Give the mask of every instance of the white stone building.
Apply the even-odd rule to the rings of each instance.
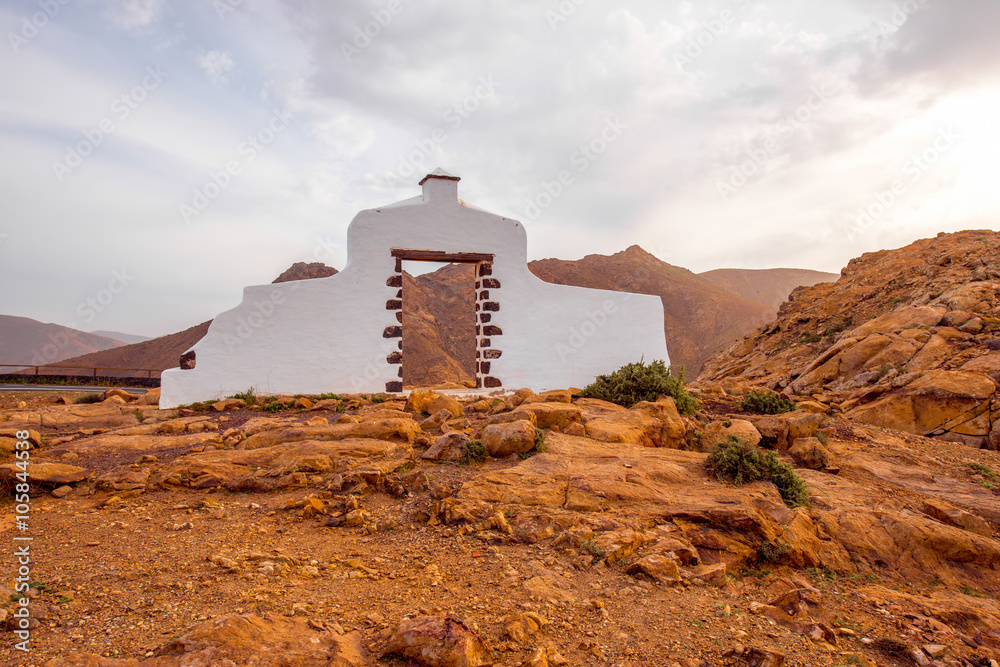
[[[664,337],[662,304],[659,297],[551,284],[537,278],[528,270],[525,228],[517,221],[484,211],[458,199],[458,178],[438,170],[421,180],[421,196],[358,213],[348,228],[348,264],[339,274],[325,278],[247,287],[241,304],[215,318],[206,336],[186,355],[194,366],[163,371],[160,406],[165,408],[228,396],[252,388],[259,394],[315,394],[327,392],[400,392],[405,353],[402,348],[402,261],[471,262],[476,265],[477,384],[484,389],[530,387],[537,391],[590,384],[596,376],[636,360],[668,360]]]

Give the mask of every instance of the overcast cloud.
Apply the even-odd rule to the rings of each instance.
[[[370,2],[295,0],[37,0],[0,3],[0,183],[0,312],[79,327],[159,336],[201,322],[239,302],[243,286],[268,282],[296,260],[344,266],[346,228],[357,211],[416,195],[419,178],[438,165],[462,177],[461,197],[481,207],[523,221],[528,231],[530,257],[577,258],[639,244],[667,262],[690,269],[796,267],[838,271],[851,257],[956,229],[997,228],[1000,83],[999,3],[994,0],[833,0],[597,1],[374,0]],[[112,285],[118,293],[94,315],[80,305]]]

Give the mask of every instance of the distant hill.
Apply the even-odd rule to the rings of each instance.
[[[125,343],[103,335],[88,333],[51,323],[44,323],[29,318],[5,315],[0,315],[0,364],[43,364],[66,360],[83,354],[121,347]],[[14,369],[0,369],[0,372],[9,371]]]
[[[758,270],[742,269],[720,269],[704,272],[698,275],[746,299],[778,307],[787,300],[789,294],[796,288],[802,286],[810,286],[824,282],[835,282],[840,276],[836,274],[803,269],[794,269],[779,268]]]
[[[337,269],[325,265],[319,262],[308,263],[302,262],[297,262],[277,277],[273,282],[273,284],[309,279],[329,277],[338,273]]]
[[[207,321],[180,332],[142,342],[84,355],[67,360],[63,363],[83,366],[109,368],[148,369],[159,371],[179,366],[179,357],[205,336],[212,321]],[[125,375],[120,373],[108,373],[107,375]]]
[[[89,333],[110,338],[114,340],[119,341],[123,344],[131,344],[144,342],[152,339],[150,337],[123,333],[119,332],[98,330]]]

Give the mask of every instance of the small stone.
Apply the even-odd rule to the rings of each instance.
[[[930,667],[931,662],[924,653],[918,648],[914,648],[910,651],[910,655],[914,660],[920,667]]]
[[[72,487],[67,485],[63,485],[56,488],[51,492],[51,495],[56,498],[64,498],[72,492]]]
[[[937,659],[942,657],[947,653],[948,647],[944,645],[928,644],[922,647],[924,652],[932,659]]]

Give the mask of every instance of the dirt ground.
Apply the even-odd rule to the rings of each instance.
[[[31,504],[32,593],[39,626],[33,630],[30,655],[15,650],[13,634],[2,633],[1,664],[37,666],[75,651],[120,658],[144,658],[207,619],[236,614],[299,616],[363,633],[366,648],[376,659],[403,617],[450,612],[463,619],[495,651],[496,665],[521,665],[537,646],[552,647],[572,665],[622,666],[751,664],[732,653],[735,646],[778,652],[792,665],[913,665],[903,646],[945,644],[954,663],[989,666],[1000,654],[987,640],[967,646],[946,624],[928,623],[938,605],[967,606],[997,612],[996,592],[901,580],[889,572],[844,576],[823,568],[793,569],[778,563],[756,562],[731,572],[719,586],[691,580],[674,587],[626,571],[628,562],[608,564],[569,545],[553,546],[550,540],[529,543],[496,529],[463,534],[460,526],[426,521],[436,504],[473,478],[520,466],[523,460],[514,457],[475,464],[415,460],[406,472],[424,472],[426,485],[401,497],[370,488],[355,498],[381,529],[369,535],[357,528],[324,525],[324,516],[302,517],[302,500],[310,496],[342,503],[341,493],[326,491],[327,480],[304,487],[254,493],[178,487],[114,496],[81,482],[63,499],[37,494]],[[928,473],[975,481],[967,462],[973,458],[1000,471],[998,454],[896,434],[895,450],[841,424],[853,448],[897,462],[931,459],[940,467]],[[816,642],[761,613],[759,607],[791,589],[815,590],[836,639]],[[58,395],[28,391],[0,394],[0,412],[54,409]],[[0,507],[0,540],[6,543],[1,569],[6,589],[13,587],[13,500],[5,496]],[[521,643],[511,640],[502,617],[524,611],[538,612],[550,623]],[[569,584],[551,598],[532,595],[524,585],[525,578],[555,572]],[[45,440],[86,438],[103,427],[77,424],[71,428],[39,428]],[[132,462],[94,457],[69,461],[101,473]],[[226,413],[219,435],[262,413],[246,408]],[[866,480],[904,503],[914,492],[898,485]],[[301,414],[301,419],[324,416],[333,421],[340,413],[328,410]],[[156,451],[161,465],[185,452]],[[385,656],[380,664],[416,665],[399,657]],[[243,567],[227,569],[220,557],[241,563]],[[725,402],[712,404],[712,411],[724,411]],[[517,508],[497,505],[512,517]],[[299,415],[292,409],[274,416]]]

